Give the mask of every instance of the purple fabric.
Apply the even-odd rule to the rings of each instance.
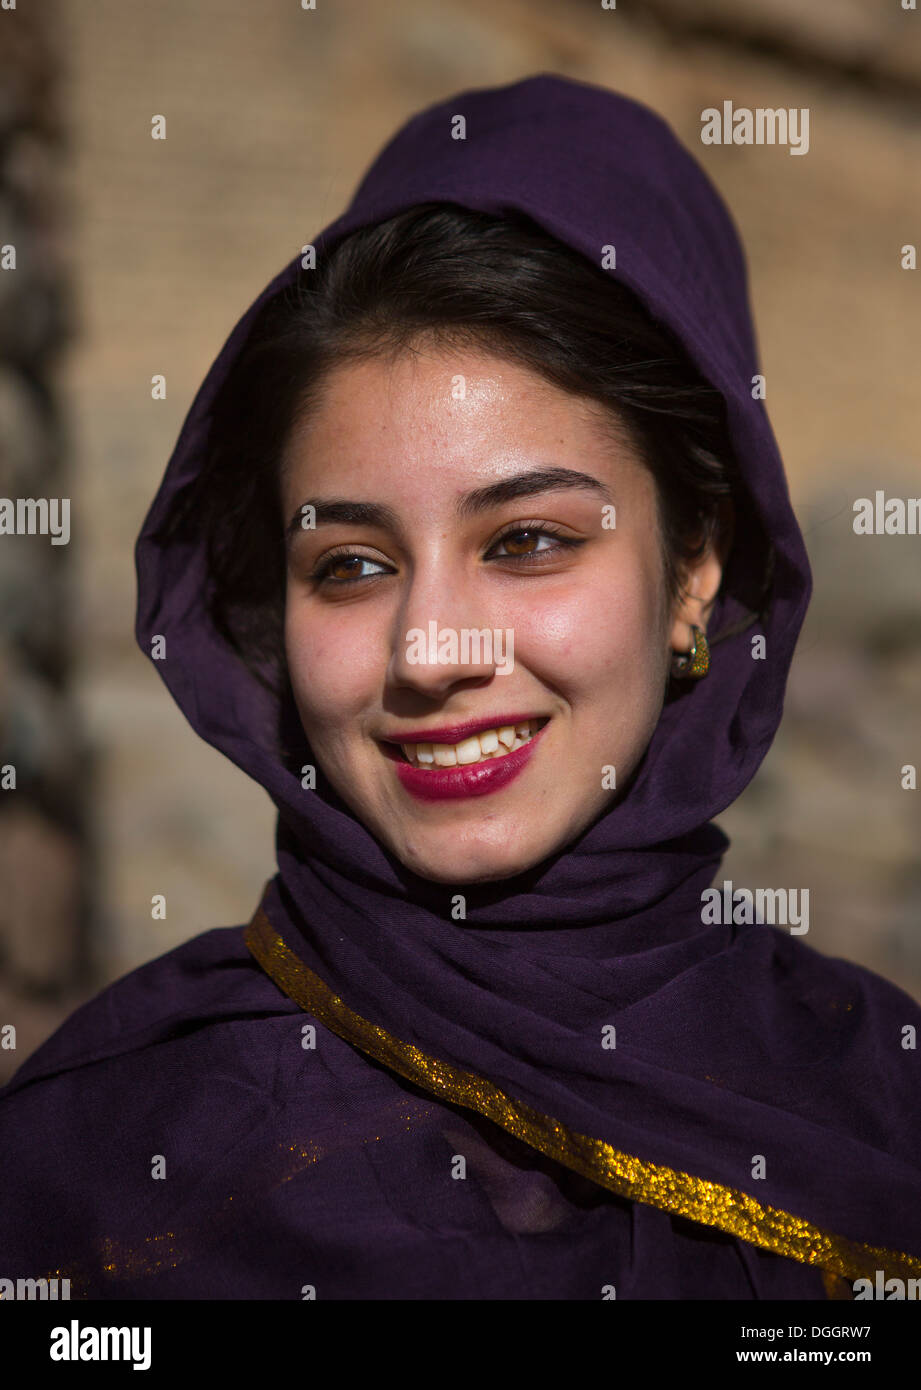
[[[713,882],[727,839],[711,822],[754,776],[778,726],[789,666],[810,593],[809,567],[764,403],[750,394],[758,366],[739,237],[713,185],[660,118],[639,104],[602,89],[546,74],[507,87],[463,93],[414,117],[376,158],[346,212],[315,240],[319,259],[348,233],[424,201],[446,200],[493,213],[517,208],[597,264],[604,244],[617,246],[617,274],[682,340],[703,374],[722,392],[743,477],[776,553],[768,619],[714,646],[711,673],[665,709],[630,794],[551,860],[501,885],[465,886],[467,921],[451,920],[452,888],[411,875],[342,804],[320,773],[313,792],[272,751],[280,711],[213,631],[204,610],[204,555],[155,539],[169,501],[200,469],[212,400],[262,303],[296,277],[298,260],[284,269],[238,323],[196,397],[138,542],[138,644],[149,654],[154,633],[166,635],[169,660],[153,663],[194,729],[265,787],[278,809],[278,869],[262,905],[288,946],[359,1014],[433,1057],[486,1078],[514,1098],[621,1151],[737,1189],[849,1240],[921,1255],[921,1135],[918,1053],[900,1046],[904,1024],[921,1028],[921,1009],[900,990],[853,964],[825,958],[783,930],[764,925],[702,925],[700,893]],[[0,1229],[19,1262],[73,1263],[90,1297],[299,1297],[303,1283],[330,1297],[597,1298],[608,1283],[623,1297],[826,1297],[819,1272],[707,1227],[613,1194],[541,1156],[488,1121],[416,1089],[320,1026],[315,1054],[299,1047],[303,1014],[253,963],[236,928],[211,931],[126,978],[76,1014],[18,1073],[0,1105],[6,1211]],[[173,1180],[151,1181],[150,1154],[170,1152]],[[709,629],[733,627],[742,610],[721,599]],[[468,1155],[468,1183],[450,1181],[451,1154]],[[450,139],[451,115],[466,115],[467,142]],[[600,1047],[602,1025],[617,1025],[617,1050]],[[753,634],[765,636],[767,660],[751,660]],[[733,563],[741,576],[750,560],[742,537]],[[753,1155],[766,1155],[766,1178],[752,1179]]]

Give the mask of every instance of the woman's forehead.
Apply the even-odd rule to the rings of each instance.
[[[474,351],[450,349],[388,362],[378,358],[343,363],[331,372],[320,395],[292,428],[284,450],[284,471],[291,485],[327,477],[332,466],[340,483],[351,476],[382,478],[391,470],[423,469],[431,486],[460,475],[474,483],[538,464],[574,467],[585,456],[609,478],[631,471],[623,465],[638,461],[627,425],[616,411],[591,399],[563,390],[516,361]]]

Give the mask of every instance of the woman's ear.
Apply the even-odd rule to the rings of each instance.
[[[728,499],[719,504],[717,521],[712,540],[700,557],[684,566],[680,576],[681,591],[673,606],[670,645],[674,652],[688,652],[694,645],[692,628],[696,626],[706,632],[708,622],[722,579],[725,563],[732,545],[734,528],[734,508]]]

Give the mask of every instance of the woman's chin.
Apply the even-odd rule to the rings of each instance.
[[[527,842],[523,835],[501,844],[458,844],[456,835],[444,843],[439,843],[437,837],[430,843],[421,844],[417,841],[411,845],[388,838],[388,846],[406,867],[421,878],[454,886],[492,882],[511,878],[532,868],[552,850],[532,843],[531,852],[524,852],[521,846]]]

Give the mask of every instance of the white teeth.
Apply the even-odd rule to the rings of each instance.
[[[421,743],[417,745],[407,744],[400,745],[408,761],[417,766],[453,767],[459,765],[469,765],[501,756],[522,746],[540,728],[543,721],[536,719],[520,723],[516,726],[508,726],[487,730],[462,740],[456,744]]]
[[[482,755],[482,751],[479,737],[473,735],[457,744],[455,750],[457,763],[462,765],[471,764],[479,760]]]

